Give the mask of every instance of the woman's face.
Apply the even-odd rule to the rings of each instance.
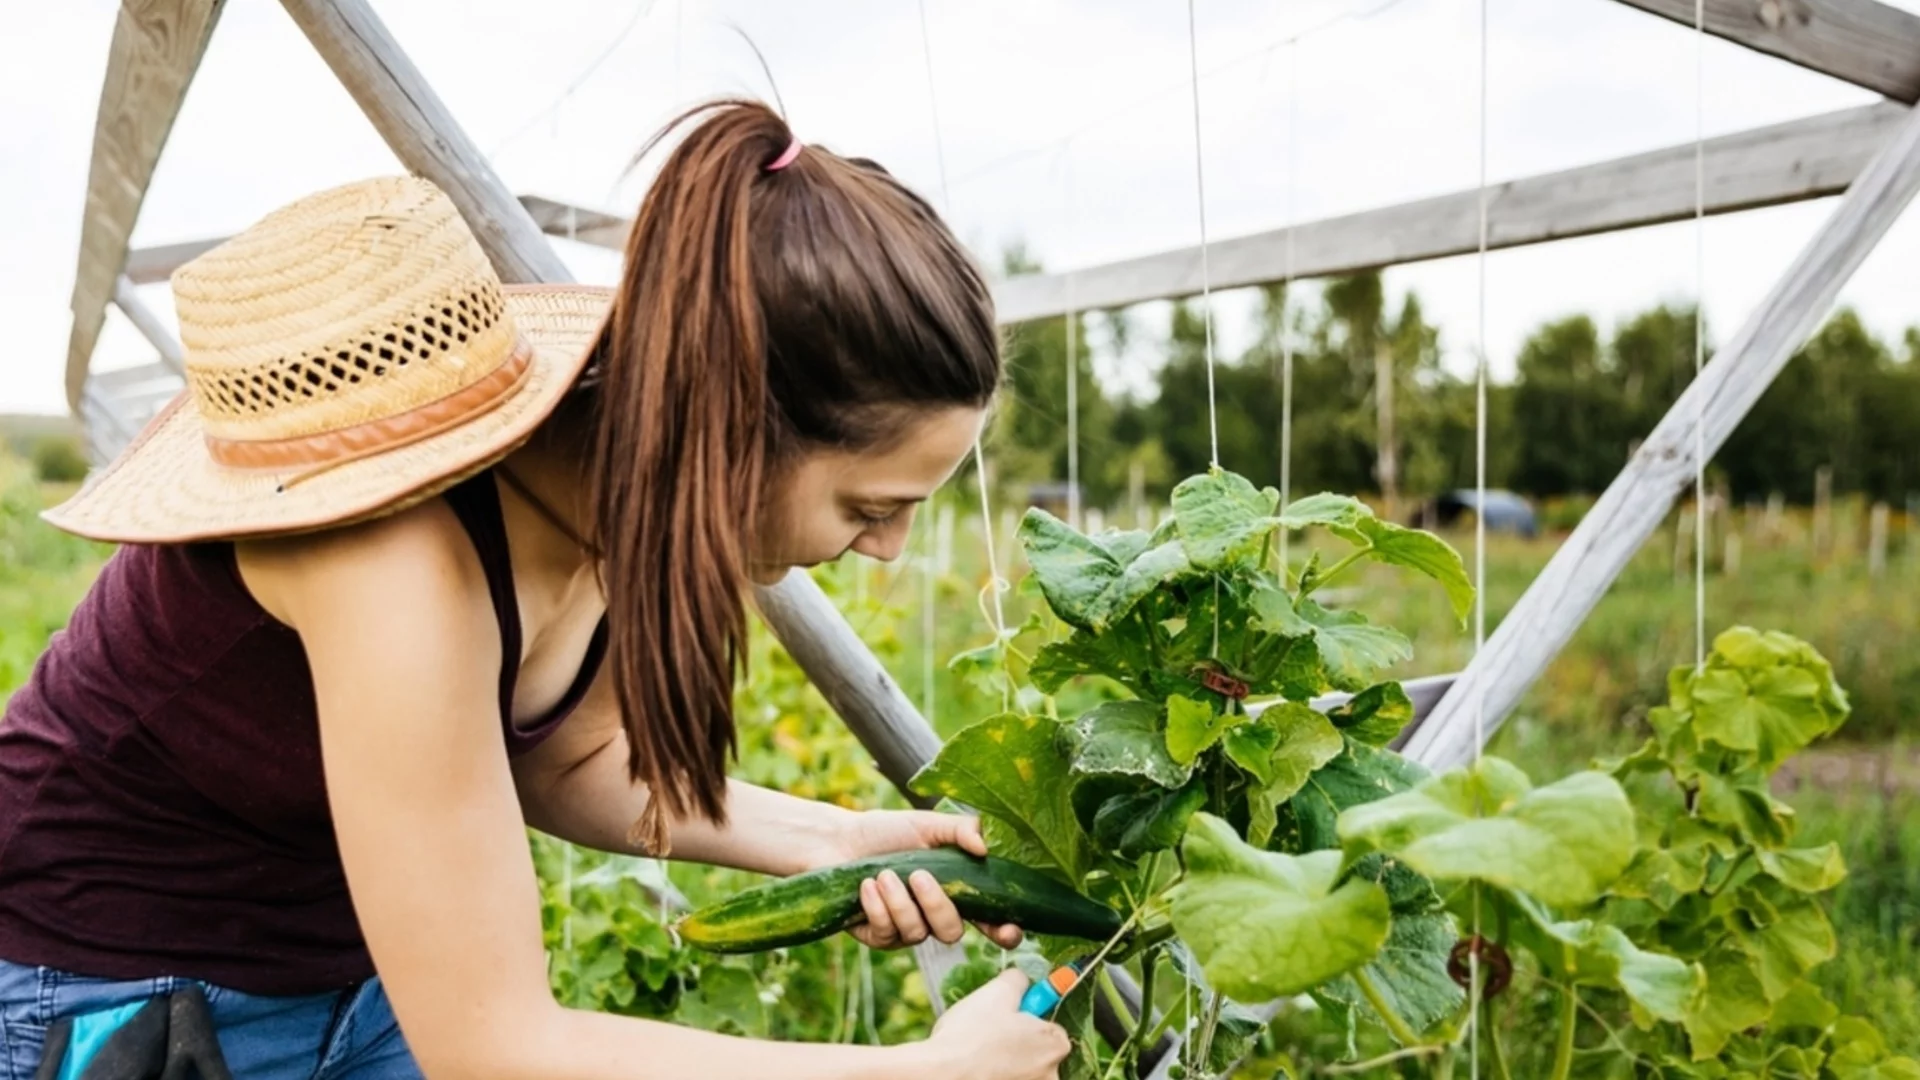
[[[888,445],[863,452],[821,451],[806,454],[773,480],[750,575],[758,584],[774,584],[795,567],[808,567],[836,560],[848,551],[889,562],[903,551],[917,506],[952,475],[978,438],[985,415],[983,409],[956,407],[927,412]]]

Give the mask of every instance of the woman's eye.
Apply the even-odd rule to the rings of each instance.
[[[877,516],[868,512],[856,510],[855,516],[859,523],[870,530],[884,527],[894,522],[898,518],[900,511],[896,509],[882,516]]]

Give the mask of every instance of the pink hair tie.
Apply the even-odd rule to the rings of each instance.
[[[796,136],[781,155],[765,167],[765,171],[770,173],[780,171],[796,160],[803,146]]]

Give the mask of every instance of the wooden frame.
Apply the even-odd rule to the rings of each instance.
[[[1695,441],[1709,453],[1722,443],[1920,186],[1920,113],[1883,103],[1727,136],[1705,143],[1711,213],[1848,191],[1837,210],[1749,321],[1674,407],[1464,673],[1410,683],[1432,715],[1407,741],[1407,754],[1439,768],[1472,755],[1474,728],[1490,731],[1553,656],[1691,479]],[[66,382],[69,404],[91,424],[108,428],[120,420],[101,401],[114,379],[89,384],[87,370],[108,302],[116,302],[174,366],[180,353],[133,291],[209,245],[187,244],[128,255],[127,242],[157,159],[222,7],[222,0],[123,0],[103,89],[74,296]],[[553,233],[613,248],[624,243],[625,221],[543,200],[515,200],[363,0],[283,0],[284,5],[403,162],[449,192],[506,281],[568,280],[570,274],[542,236]],[[1908,103],[1920,96],[1920,18],[1871,0],[1707,0],[1706,31]],[[938,749],[933,732],[810,579],[798,574],[756,595],[767,622],[899,786]],[[1295,227],[1295,261],[1276,270],[1272,253],[1288,239],[1286,229],[1218,243],[1211,248],[1216,287],[1343,272],[1476,249],[1478,190]],[[1691,212],[1690,145],[1512,182],[1492,191],[1492,244],[1504,247],[1682,218]],[[1189,249],[1073,272],[1074,310],[1197,292]],[[995,291],[1007,321],[1065,314],[1064,275],[1006,281]],[[1691,25],[1689,0],[1619,0],[1631,6]],[[1472,204],[1476,242],[1462,242],[1462,214]],[[923,967],[937,986],[938,950],[922,950]],[[1469,702],[1492,722],[1472,726]]]
[[[1335,275],[1471,253],[1478,249],[1480,192],[1475,188],[1407,203],[1210,242],[1205,263],[1213,290]],[[1494,184],[1487,193],[1489,248],[1495,250],[1682,220],[1694,213],[1694,147],[1689,143],[1581,167]],[[1899,122],[1904,109],[1877,103],[1706,140],[1703,147],[1707,213],[1715,215],[1837,194],[1843,192]],[[995,298],[1003,322],[1018,322],[1201,293],[1202,258],[1198,245],[1062,272],[1009,278],[995,284]]]
[[[127,255],[129,239],[159,157],[224,4],[224,0],[124,0],[116,20],[96,125],[81,235],[79,260],[70,307],[73,315],[66,366],[65,387],[69,407],[79,414],[92,355]]]
[[[1908,104],[1920,101],[1920,16],[1873,0],[1704,0],[1702,29],[1713,35]],[[1695,0],[1617,0],[1692,29],[1696,14]]]

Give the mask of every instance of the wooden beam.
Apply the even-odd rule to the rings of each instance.
[[[1920,100],[1920,16],[1873,0],[1705,0],[1702,13],[1705,32],[1909,104]],[[1694,0],[1619,0],[1628,5],[1692,28],[1696,17]]]
[[[1540,675],[1689,486],[1694,476],[1696,443],[1711,458],[1828,311],[1842,287],[1920,189],[1920,108],[1909,110],[1894,136],[1855,182],[1829,218],[1738,332],[1712,359],[1665,416],[1515,605],[1406,747],[1406,753],[1432,768],[1443,769],[1469,761],[1479,748],[1475,730],[1490,734]]]
[[[1480,194],[1475,189],[1215,242],[1208,248],[1212,286],[1215,290],[1283,281],[1289,272],[1288,233],[1293,232],[1292,274],[1298,278],[1334,275],[1470,253],[1478,248]],[[1689,143],[1583,167],[1504,182],[1488,190],[1489,247],[1499,249],[1686,219],[1694,213],[1694,147]],[[1717,137],[1704,143],[1707,213],[1718,214],[1837,194],[1844,190],[1900,123],[1904,110],[1887,102]],[[1000,320],[1009,323],[1064,315],[1069,309],[1092,310],[1199,294],[1202,262],[1197,246],[1061,273],[1015,277],[995,284]]]
[[[222,243],[226,237],[215,239],[200,240],[135,249],[129,252],[124,267],[124,276],[135,285],[155,284],[168,281],[175,270]]]
[[[539,196],[524,195],[519,198],[539,227],[549,236],[560,237],[620,252],[624,251],[631,226],[630,219],[609,213],[582,208]]]
[[[910,791],[908,781],[939,752],[942,741],[812,578],[804,572],[790,572],[780,584],[756,590],[759,612],[797,663],[869,750],[881,772],[915,805],[930,807],[935,801]]]
[[[571,281],[571,275],[534,224],[365,0],[283,0],[283,5],[405,166],[441,187],[456,204],[505,282]]]
[[[98,112],[81,233],[79,259],[70,306],[72,315],[65,379],[66,401],[79,414],[88,367],[127,254],[129,239],[162,150],[224,4],[224,0],[124,0],[116,18]]]
[[[562,237],[617,251],[623,251],[630,220],[612,214],[577,207],[544,197],[523,195],[518,198],[541,231],[551,237]],[[125,275],[134,285],[145,285],[168,281],[175,270],[224,242],[224,237],[132,249],[126,258]]]
[[[182,344],[151,309],[141,299],[133,282],[123,275],[117,279],[113,300],[115,305],[157,350],[163,363],[174,372],[184,374],[184,350]]]

